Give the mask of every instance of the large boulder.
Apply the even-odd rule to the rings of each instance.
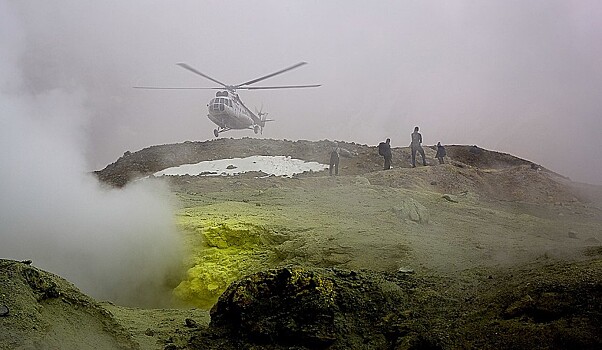
[[[336,309],[334,283],[331,279],[302,269],[285,268],[257,273],[232,284],[221,297],[211,311],[211,326],[228,328],[239,336],[255,343],[296,343],[319,347],[327,346],[336,340],[334,309]]]
[[[409,311],[417,293],[413,278],[406,274],[380,274],[364,271],[358,272],[339,269],[286,267],[278,269],[263,271],[246,277],[232,284],[222,295],[216,305],[212,308],[210,329],[213,334],[220,334],[220,339],[228,339],[228,343],[220,343],[221,349],[242,348],[283,349],[383,349],[387,348],[404,349],[440,348],[434,339],[427,339],[424,326]],[[190,341],[193,348],[212,348],[205,337],[198,337]]]

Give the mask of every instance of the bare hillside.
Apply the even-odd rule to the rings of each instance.
[[[328,171],[305,173],[288,178],[249,173],[235,176],[163,176],[141,180],[166,184],[177,204],[176,222],[187,248],[182,258],[182,272],[172,287],[174,299],[180,302],[171,309],[142,309],[96,301],[84,295],[66,281],[21,262],[3,261],[0,265],[1,304],[10,310],[0,321],[9,332],[0,334],[0,348],[50,348],[63,341],[71,348],[117,348],[164,349],[512,349],[593,349],[602,347],[602,217],[597,186],[577,184],[530,161],[473,146],[447,146],[446,164],[438,165],[434,150],[425,146],[428,166],[409,167],[409,148],[393,149],[393,169],[382,171],[382,160],[374,146],[337,142],[354,156],[341,159],[340,176],[328,176]],[[262,155],[285,156],[327,164],[332,141],[292,141],[249,139],[220,139],[211,141],[155,146],[125,155],[96,174],[100,180],[117,188],[166,168],[208,160]]]

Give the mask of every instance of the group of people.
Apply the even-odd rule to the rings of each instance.
[[[419,153],[422,158],[423,165],[426,166],[427,164],[424,150],[421,145],[422,143],[422,136],[419,131],[419,127],[417,125],[411,135],[411,142],[410,146],[411,152],[411,163],[413,168],[416,167],[416,154]],[[341,155],[346,156],[351,156],[351,152],[339,147],[335,141],[330,156],[330,163],[329,170],[331,177],[333,174],[338,175],[339,164]],[[378,146],[378,154],[384,157],[384,170],[387,170],[391,168],[392,154],[389,137],[385,142],[381,142]],[[437,144],[437,150],[436,157],[440,164],[444,164],[444,158],[446,155],[445,147],[439,142]]]
[[[426,166],[427,164],[425,155],[424,150],[421,145],[422,143],[422,136],[419,131],[419,127],[417,125],[411,135],[411,142],[410,146],[411,152],[411,161],[412,167],[416,167],[416,153],[418,153],[422,156],[423,165]],[[384,157],[384,170],[387,170],[391,168],[392,154],[390,144],[390,140],[388,137],[385,142],[381,142],[378,146],[378,151],[380,155]],[[437,152],[436,157],[440,164],[444,164],[444,158],[446,155],[446,151],[444,145],[443,147],[439,141],[437,144]]]

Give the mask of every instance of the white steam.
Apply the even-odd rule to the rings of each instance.
[[[2,53],[0,64],[0,258],[20,260],[31,259],[36,266],[61,275],[92,296],[129,304],[140,304],[160,302],[156,297],[166,290],[163,282],[179,265],[180,243],[176,231],[168,190],[149,183],[139,183],[121,190],[110,190],[100,186],[95,177],[87,173],[84,153],[87,127],[91,113],[86,106],[85,91],[74,86],[37,88],[23,78],[20,58],[25,50],[18,21],[5,15],[0,23],[0,46]],[[10,9],[0,2],[0,12],[6,14]]]

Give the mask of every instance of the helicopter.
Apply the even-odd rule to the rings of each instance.
[[[236,91],[241,90],[293,89],[294,88],[310,88],[322,86],[320,84],[304,85],[268,86],[260,86],[254,87],[249,85],[251,85],[307,64],[307,62],[300,62],[294,65],[264,76],[242,83],[235,85],[227,85],[199,71],[186,63],[177,63],[177,65],[191,72],[201,76],[221,86],[217,87],[160,87],[136,86],[133,88],[142,89],[210,89],[217,90],[215,97],[211,99],[207,105],[208,109],[208,113],[207,117],[218,127],[213,130],[215,137],[219,137],[220,133],[231,130],[252,129],[255,134],[262,133],[266,123],[275,120],[266,118],[268,113],[263,112],[263,107],[258,111],[253,112],[243,103]]]

